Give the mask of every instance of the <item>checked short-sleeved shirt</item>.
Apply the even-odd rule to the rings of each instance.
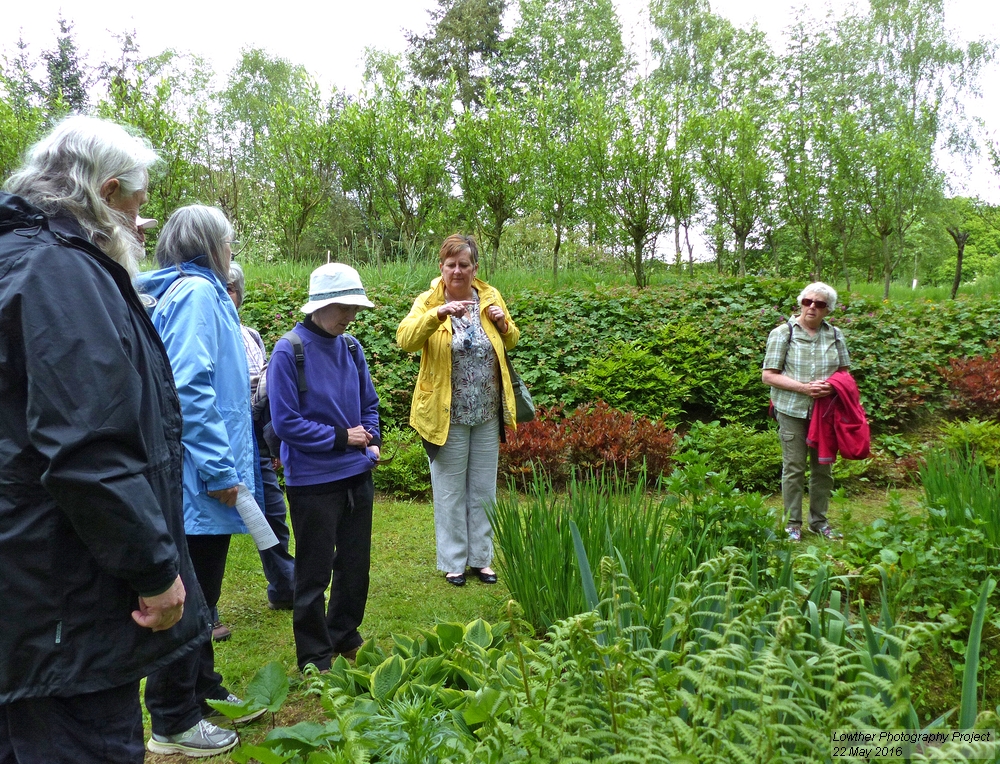
[[[799,382],[805,383],[826,379],[839,369],[850,365],[850,358],[841,332],[824,320],[816,334],[812,336],[793,320],[772,330],[768,336],[763,368],[777,370]],[[808,395],[771,387],[771,399],[777,411],[788,416],[808,419],[814,400]],[[792,328],[790,344],[790,328]]]

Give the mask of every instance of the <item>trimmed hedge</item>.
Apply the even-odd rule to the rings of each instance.
[[[511,357],[539,405],[570,408],[602,398],[620,408],[651,415],[661,412],[674,423],[719,420],[764,429],[768,391],[760,382],[760,370],[767,333],[792,313],[801,283],[758,278],[716,279],[672,283],[640,290],[628,287],[549,291],[533,287],[503,295],[523,335]],[[946,411],[948,387],[941,371],[950,359],[979,356],[1000,337],[1000,304],[979,300],[895,304],[844,294],[832,319],[844,332],[862,397],[875,433],[906,429]],[[408,311],[418,290],[379,280],[373,271],[364,278],[377,309],[361,312],[352,329],[364,347],[382,403],[382,417],[388,425],[406,426],[419,357],[402,352],[395,344],[395,328]],[[305,285],[249,285],[243,311],[243,322],[260,330],[269,348],[299,318],[298,307],[306,301]]]

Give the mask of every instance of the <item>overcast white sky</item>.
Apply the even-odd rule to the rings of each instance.
[[[424,31],[434,0],[386,0],[256,3],[227,0],[174,0],[168,3],[144,3],[115,0],[10,0],[0,13],[0,52],[11,54],[20,33],[29,44],[33,57],[54,44],[58,12],[73,23],[78,45],[93,60],[101,60],[118,49],[112,35],[135,29],[141,53],[150,56],[168,47],[206,57],[220,76],[225,76],[235,65],[243,48],[256,46],[305,66],[327,90],[333,86],[353,91],[360,83],[363,52],[367,46],[400,53],[406,48],[404,29]],[[817,14],[828,4],[823,0],[711,0],[712,10],[742,26],[756,20],[768,33],[774,46],[781,45],[782,31],[790,22],[794,8],[807,5]],[[945,0],[946,19],[961,41],[983,35],[1000,41],[1000,3],[995,0]],[[995,140],[1000,136],[1000,65],[994,65],[983,83],[984,98],[970,110],[988,121]],[[649,32],[638,21],[646,0],[614,0],[626,30],[643,49]],[[971,190],[1000,203],[1000,182],[983,161],[969,174]],[[967,173],[956,167],[951,170],[957,185]]]

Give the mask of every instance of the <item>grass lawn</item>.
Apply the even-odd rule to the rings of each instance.
[[[411,635],[439,620],[466,623],[479,617],[492,622],[498,620],[509,595],[502,582],[489,587],[472,578],[464,588],[450,587],[436,569],[432,506],[428,503],[394,501],[377,498],[375,507],[371,589],[362,634],[377,641],[385,650],[392,646],[392,633]],[[300,721],[324,721],[319,703],[300,688],[291,627],[291,611],[270,611],[266,605],[266,583],[256,550],[248,536],[237,536],[231,545],[219,616],[234,631],[231,640],[216,645],[216,665],[232,691],[241,696],[257,669],[272,661],[280,661],[292,681],[292,692],[275,722],[285,727]],[[940,665],[925,665],[925,672],[916,671],[918,699],[933,696],[934,706],[945,707],[958,702],[958,689],[952,666],[944,659]],[[847,509],[856,522],[868,523],[883,513],[889,498],[884,490],[832,501],[830,519],[835,526]],[[243,731],[250,742],[261,739],[271,727],[267,716]],[[903,488],[900,492],[904,507],[917,508],[921,491]],[[146,754],[148,764],[164,764],[186,759]],[[780,507],[780,495],[768,498],[768,506]],[[824,546],[827,542],[809,537],[804,542]],[[230,761],[229,757],[216,757],[211,761]]]

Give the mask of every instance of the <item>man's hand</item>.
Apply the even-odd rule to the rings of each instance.
[[[169,629],[181,619],[186,592],[179,574],[170,588],[161,594],[150,597],[139,597],[139,609],[132,612],[132,618],[140,627],[149,628],[154,632]]]

